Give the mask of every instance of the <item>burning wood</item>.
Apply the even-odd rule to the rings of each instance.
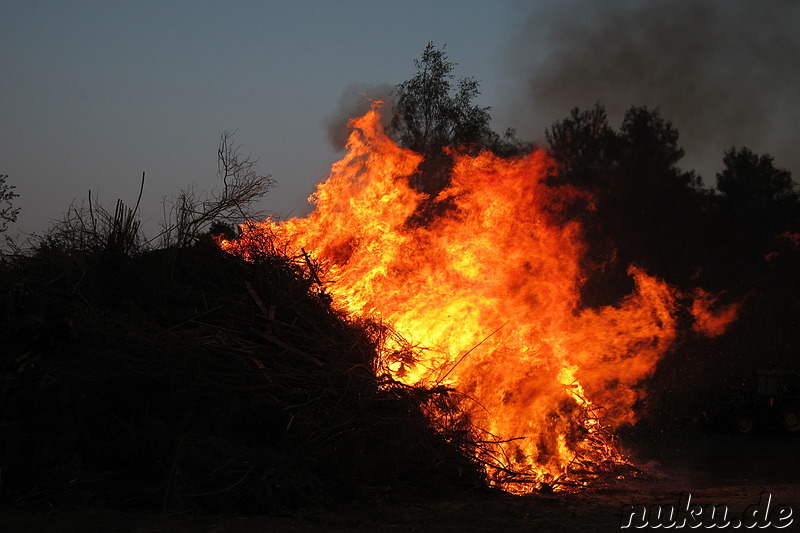
[[[336,306],[354,317],[375,317],[388,324],[412,344],[423,347],[413,359],[392,356],[403,351],[390,337],[383,347],[393,377],[405,383],[445,384],[465,395],[464,408],[479,431],[487,436],[477,454],[493,484],[515,493],[555,485],[580,485],[607,464],[626,465],[612,438],[614,428],[635,422],[634,403],[645,394],[641,386],[676,336],[677,291],[641,270],[630,268],[637,289],[616,305],[593,310],[580,307],[579,289],[585,276],[580,267],[584,246],[580,224],[564,217],[565,208],[582,193],[568,186],[554,187],[543,181],[554,165],[545,152],[536,151],[524,157],[504,159],[486,152],[475,155],[452,153],[454,163],[450,183],[436,198],[429,198],[409,185],[422,160],[420,155],[397,146],[381,129],[378,104],[364,116],[353,120],[347,155],[333,166],[331,174],[311,198],[317,209],[306,218],[256,223],[243,227],[239,241],[220,241],[224,249],[243,254],[267,234],[298,254],[307,252],[319,263]],[[427,225],[409,223],[422,202],[438,202],[452,206]],[[708,301],[694,308],[708,315]]]

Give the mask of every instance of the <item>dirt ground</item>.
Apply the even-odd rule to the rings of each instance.
[[[761,492],[770,492],[773,506],[784,503],[793,509],[792,523],[781,531],[800,531],[800,438],[776,434],[758,434],[745,437],[712,433],[691,429],[665,438],[661,436],[631,451],[644,473],[638,478],[621,480],[576,494],[560,493],[519,497],[499,493],[473,492],[432,500],[380,501],[353,503],[332,509],[311,509],[292,515],[240,516],[123,512],[98,508],[0,509],[0,533],[82,533],[93,532],[124,533],[169,533],[214,532],[218,533],[315,532],[430,532],[445,533],[486,532],[546,532],[551,531],[600,532],[621,530],[624,505],[678,505],[680,493],[691,492],[693,503],[727,505],[731,518],[741,517],[747,507],[759,503]]]

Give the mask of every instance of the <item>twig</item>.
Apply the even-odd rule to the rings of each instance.
[[[281,347],[314,363],[319,366],[324,365],[319,359],[301,350],[296,347],[268,334],[259,332],[258,333],[261,338]]]
[[[324,288],[323,284],[319,277],[315,267],[312,262],[309,255],[305,249],[301,247],[301,251],[304,258],[311,274],[315,282],[322,288]]]
[[[202,497],[216,495],[231,490],[240,484],[252,471],[253,467],[251,466],[247,472],[235,483],[225,488],[215,491],[204,493],[194,495],[194,497]]]
[[[440,378],[436,382],[437,385],[446,378],[470,353],[480,346],[486,341],[494,335],[508,323],[508,320],[498,327],[478,343],[463,354],[455,364]]]
[[[251,297],[254,301],[263,315],[267,318],[269,315],[268,310],[263,302],[256,292],[254,288],[250,282],[246,280],[245,285],[247,290]]]
[[[142,196],[144,186],[145,182],[145,173],[143,170],[141,183],[140,185],[140,189],[135,206],[131,214],[135,214],[138,210]]]

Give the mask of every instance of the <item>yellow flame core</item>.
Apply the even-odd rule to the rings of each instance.
[[[416,363],[396,360],[390,366],[396,378],[407,383],[447,383],[474,400],[470,415],[475,424],[497,439],[480,460],[527,476],[525,483],[495,478],[508,491],[523,492],[568,476],[577,459],[586,465],[622,460],[602,430],[634,422],[633,404],[641,395],[640,382],[652,373],[659,358],[675,337],[675,294],[666,284],[632,268],[637,290],[615,307],[580,309],[581,257],[584,252],[580,226],[574,222],[556,222],[555,213],[579,192],[571,188],[549,186],[542,181],[553,162],[540,150],[521,158],[503,159],[487,152],[474,156],[455,154],[451,184],[436,198],[455,206],[428,225],[412,225],[408,219],[426,197],[408,185],[422,159],[420,155],[397,146],[382,130],[377,109],[353,120],[347,155],[332,167],[331,174],[311,198],[317,209],[307,217],[280,222],[270,220],[244,228],[240,243],[222,243],[230,251],[263,231],[275,235],[293,251],[306,250],[321,264],[336,306],[355,316],[379,317],[412,344],[425,347]]]

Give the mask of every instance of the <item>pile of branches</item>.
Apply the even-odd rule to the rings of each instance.
[[[292,258],[264,245],[246,261],[221,251],[209,238],[192,245],[138,251],[135,246],[100,247],[44,238],[29,252],[4,256],[0,265],[0,460],[0,503],[79,501],[131,507],[261,512],[334,501],[340,498],[384,497],[404,491],[438,490],[483,484],[480,469],[471,458],[476,445],[462,425],[445,427],[425,416],[430,409],[447,410],[449,390],[404,386],[388,378],[376,349],[387,331],[375,323],[349,321],[333,309],[308,257]]]

